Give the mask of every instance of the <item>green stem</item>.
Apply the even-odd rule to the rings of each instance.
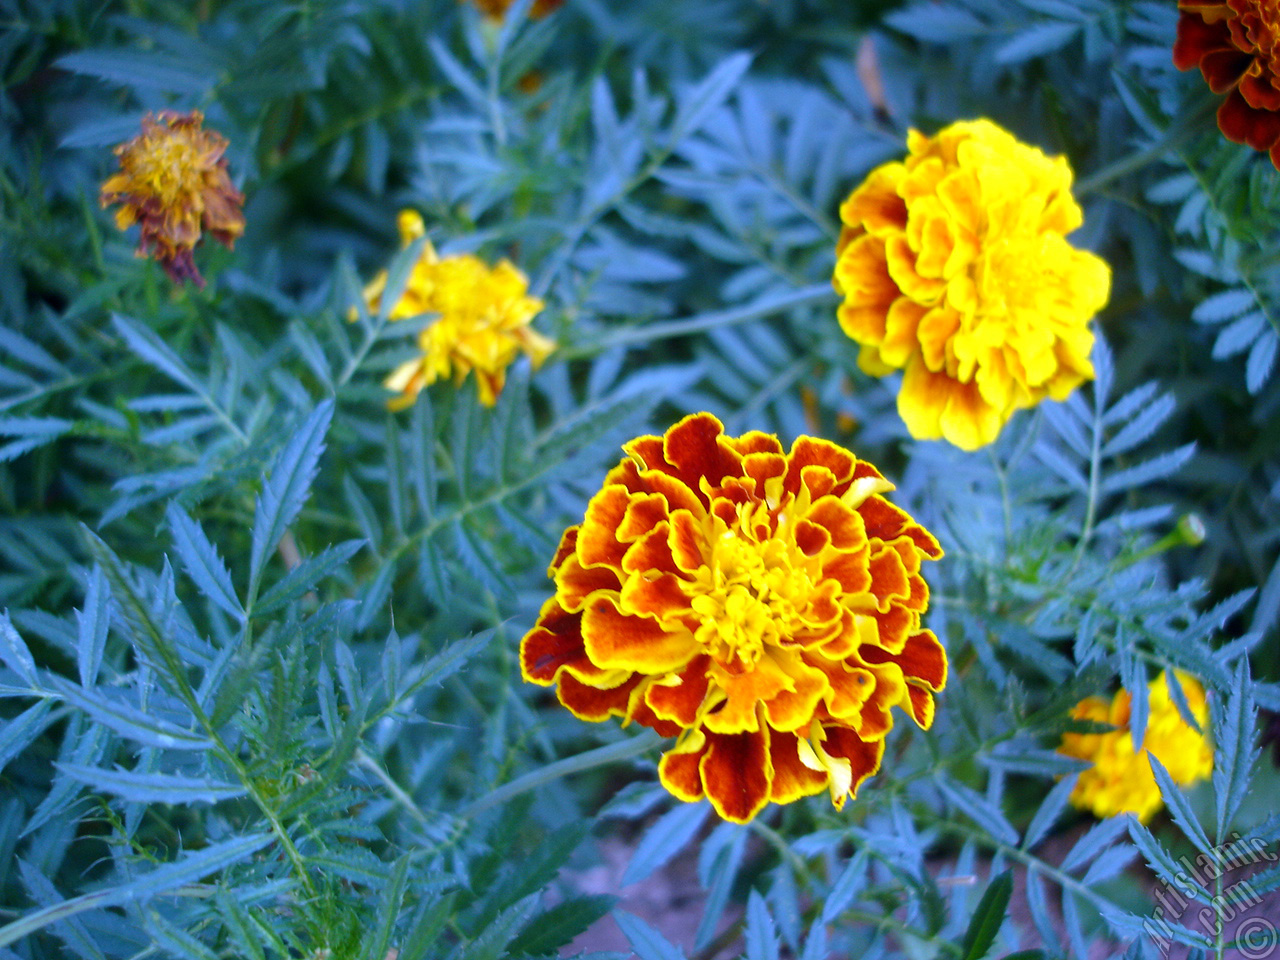
[[[28,914],[0,929],[0,948],[32,934],[49,925],[67,920],[71,917],[84,912],[118,905],[118,891],[114,888],[108,888],[65,900]],[[192,897],[206,899],[215,895],[215,888],[210,885],[193,884],[157,894],[163,896]]]
[[[1215,111],[1222,98],[1216,95],[1204,99],[1190,111],[1185,113],[1169,126],[1153,144],[1119,159],[1078,181],[1073,192],[1076,197],[1080,198],[1092,193],[1162,157],[1190,138],[1203,131],[1203,123],[1210,113]]]
[[[647,731],[641,735],[551,763],[518,778],[494,790],[463,808],[458,814],[459,819],[468,820],[483,811],[559,778],[586,770],[615,763],[647,752],[662,740],[654,731]]]
[[[559,351],[562,360],[593,356],[614,347],[682,336],[759,319],[788,310],[829,300],[834,304],[836,294],[830,284],[825,282],[801,288],[738,307],[706,313],[683,319],[630,326],[607,335],[598,340]]]

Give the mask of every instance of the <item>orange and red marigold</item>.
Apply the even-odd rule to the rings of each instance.
[[[1280,170],[1280,1],[1268,0],[1179,0],[1180,15],[1172,60],[1181,71],[1199,67],[1212,92],[1227,95],[1217,113],[1218,125],[1226,139],[1268,152],[1272,163]]]
[[[244,231],[243,196],[229,181],[225,152],[229,142],[218,133],[202,128],[203,116],[199,110],[184,114],[166,110],[142,119],[142,134],[114,148],[121,170],[101,184],[100,205],[122,204],[114,218],[122,231],[137,222],[141,229],[138,256],[153,256],[176,284],[189,279],[201,287],[205,284],[194,263],[193,250],[201,240],[203,228],[229,249]]]
[[[939,640],[919,623],[929,595],[920,564],[943,554],[934,536],[881,495],[893,488],[874,467],[828,441],[802,436],[785,452],[776,437],[756,431],[730,438],[714,415],[703,413],[686,417],[661,436],[642,436],[623,446],[627,456],[609,472],[580,525],[567,529],[548,571],[557,588],[520,646],[523,677],[541,685],[556,684],[559,701],[581,719],[600,722],[614,715],[678,738],[658,765],[662,784],[682,801],[708,797],[722,818],[746,823],[768,803],[786,803],[827,790],[838,809],[879,766],[895,705],[904,707],[922,729],[933,722],[933,696],[945,683],[948,662]]]

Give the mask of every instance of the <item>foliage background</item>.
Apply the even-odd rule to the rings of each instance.
[[[1276,842],[1275,767],[1258,749],[1258,707],[1280,711],[1277,352],[1280,341],[1280,178],[1263,157],[1221,141],[1201,79],[1172,69],[1173,4],[1098,0],[942,0],[911,5],[829,0],[576,0],[536,23],[519,2],[500,28],[452,0],[343,2],[3,0],[0,4],[0,609],[0,957],[532,957],[553,954],[611,909],[612,899],[575,890],[561,866],[590,864],[596,837],[640,832],[625,882],[639,882],[675,855],[696,856],[706,909],[691,950],[699,955],[976,957],[1027,948],[1068,956],[1156,955],[1142,924],[1156,878],[1176,884],[1177,857],[1239,834]],[[820,798],[769,812],[749,827],[713,824],[704,805],[674,805],[653,780],[655,741],[611,725],[584,726],[520,680],[515,648],[548,590],[543,567],[626,440],[704,408],[730,428],[828,436],[877,464],[949,552],[934,577],[930,624],[949,647],[953,673],[932,732],[894,731],[883,770],[839,816]],[[867,380],[834,322],[830,280],[839,202],[873,166],[900,155],[906,130],[981,115],[1074,164],[1087,221],[1075,239],[1113,264],[1113,300],[1099,321],[1098,381],[1069,400],[1018,416],[989,453],[910,441],[893,411],[893,383]],[[537,323],[563,347],[537,374],[518,367],[495,410],[478,406],[473,385],[432,388],[408,414],[388,415],[380,378],[413,350],[410,325],[346,316],[366,278],[395,259],[395,213],[419,208],[439,249],[513,257],[549,304]],[[1074,701],[1121,683],[1136,695],[1166,665],[1196,672],[1212,690],[1218,773],[1145,829],[1122,818],[1097,825],[1065,806],[1073,765],[1052,752]],[[198,108],[230,142],[230,171],[248,196],[246,235],[233,252],[201,247],[207,290],[175,289],[96,205],[97,188],[145,110]],[[644,960],[680,955],[660,932],[620,910],[614,918]],[[1230,956],[1231,929],[1179,935],[1215,957]],[[1031,922],[1005,920],[1010,866]],[[1176,525],[1190,511],[1205,525],[1204,543],[1188,546]],[[1274,865],[1251,881],[1264,895],[1280,885]]]

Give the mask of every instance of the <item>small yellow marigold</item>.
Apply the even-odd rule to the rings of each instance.
[[[543,307],[542,300],[527,295],[527,278],[506,259],[491,269],[476,256],[468,254],[439,258],[428,240],[412,269],[403,293],[387,313],[391,321],[429,313],[440,315],[418,334],[422,356],[399,366],[385,381],[385,386],[401,395],[388,403],[391,409],[402,409],[412,404],[423,387],[451,374],[459,386],[469,372],[475,370],[481,403],[492,407],[505,382],[506,369],[523,351],[537,367],[555,347],[554,342],[536,332],[528,324]],[[426,232],[421,216],[407,209],[400,214],[399,227],[403,244],[407,246]],[[369,310],[377,312],[388,275],[383,270],[364,291]]]
[[[1163,801],[1146,755],[1155,755],[1176,783],[1185,787],[1208,777],[1213,769],[1213,750],[1207,735],[1208,709],[1204,689],[1194,677],[1179,671],[1175,674],[1192,713],[1204,733],[1200,733],[1185,722],[1171,698],[1164,673],[1149,685],[1149,713],[1141,751],[1135,753],[1130,728],[1131,695],[1122,688],[1110,702],[1100,697],[1088,697],[1073,708],[1072,718],[1113,725],[1116,730],[1094,734],[1065,733],[1059,752],[1094,764],[1080,773],[1070,798],[1073,804],[1102,818],[1129,812],[1145,823],[1161,808]]]
[[[1089,357],[1094,339],[1087,323],[1108,300],[1111,271],[1098,256],[1073,248],[1064,237],[1082,223],[1082,212],[1070,194],[1072,174],[1065,157],[1049,158],[988,120],[953,123],[932,138],[913,130],[908,135],[909,157],[875,169],[841,206],[842,231],[833,283],[844,300],[837,315],[845,334],[861,345],[859,367],[874,376],[905,370],[897,407],[912,435],[921,439],[943,438],[968,451],[992,442],[1014,411],[1051,397],[1060,401],[1093,373]]]
[[[714,415],[687,416],[661,436],[642,436],[623,446],[627,456],[609,472],[580,525],[567,529],[548,571],[557,588],[521,644],[522,675],[530,682],[556,686],[559,701],[581,719],[598,722],[617,715],[678,739],[660,761],[659,776],[666,789],[685,802],[708,797],[722,818],[748,822],[768,803],[786,803],[827,790],[838,809],[879,767],[895,704],[906,709],[922,729],[933,722],[934,693],[943,689],[948,668],[944,648],[920,623],[930,593],[921,573],[922,561],[943,555],[931,534],[881,495],[894,488],[874,467],[830,442],[803,436],[786,453],[776,437],[756,431],[730,438]]]
[[[115,148],[121,171],[108,178],[101,187],[100,205],[123,204],[114,217],[122,231],[137,222],[141,228],[138,256],[153,256],[176,284],[189,279],[201,287],[205,284],[195,265],[192,251],[202,238],[202,228],[230,249],[244,230],[243,195],[230,183],[224,154],[229,142],[215,131],[202,129],[203,115],[199,110],[184,114],[164,110],[157,115],[148,114],[142,121],[142,134]]]

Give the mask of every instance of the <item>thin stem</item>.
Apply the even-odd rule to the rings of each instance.
[[[1004,546],[1007,555],[1013,538],[1012,534],[1013,524],[1007,472],[996,456],[993,447],[988,447],[989,456],[999,484],[1003,512]]]
[[[683,319],[630,326],[607,335],[599,340],[559,351],[562,360],[593,356],[614,347],[682,336],[754,320],[799,307],[835,299],[835,292],[829,283],[820,283],[801,288],[738,307],[706,313]]]
[[[564,776],[618,762],[648,752],[662,739],[652,731],[646,731],[641,735],[551,763],[507,783],[463,808],[457,815],[460,820],[467,820],[489,808]]]
[[[361,748],[357,748],[355,756],[357,763],[372,773],[381,782],[396,801],[416,820],[425,825],[431,822],[427,816],[417,805],[404,789],[390,776],[376,760]]]
[[[1112,182],[1159,159],[1189,139],[1202,131],[1203,120],[1216,109],[1222,98],[1214,95],[1204,99],[1192,110],[1184,114],[1171,124],[1153,144],[1119,159],[1077,182],[1073,193],[1078,198],[1097,192]]]

